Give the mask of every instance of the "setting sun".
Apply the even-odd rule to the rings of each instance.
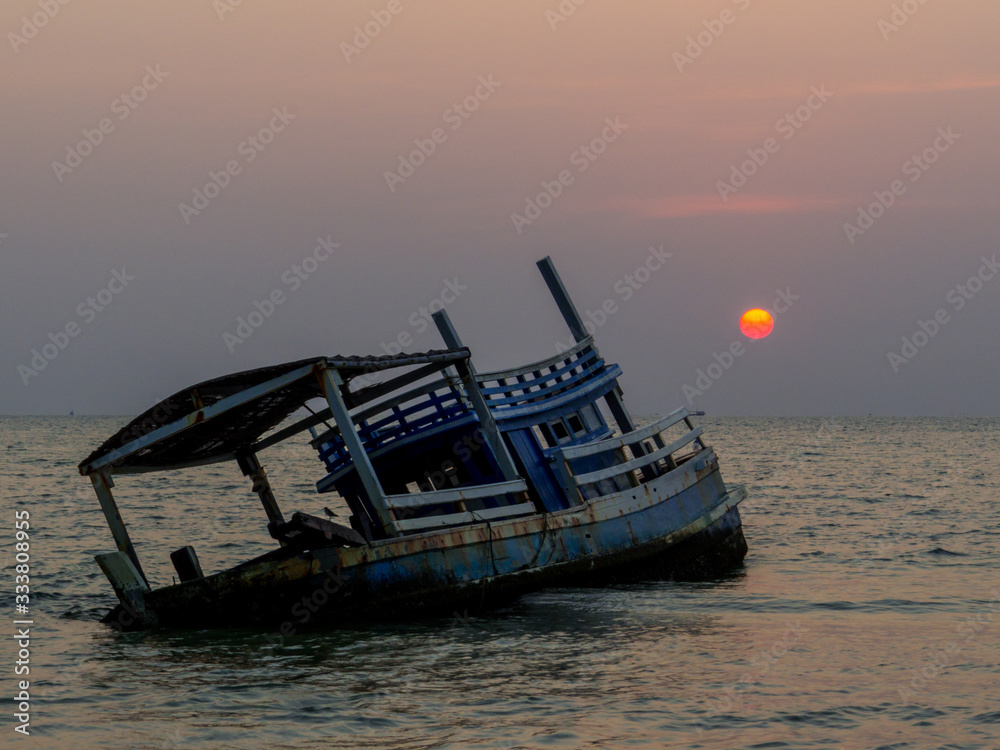
[[[761,309],[751,309],[744,313],[740,321],[740,329],[746,336],[752,339],[759,339],[767,337],[772,332],[774,325],[774,321],[772,316],[768,311]]]

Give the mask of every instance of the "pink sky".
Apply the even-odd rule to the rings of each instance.
[[[409,320],[455,277],[468,289],[447,309],[484,370],[545,357],[567,336],[532,263],[551,253],[582,310],[597,309],[611,297],[621,308],[597,333],[602,352],[624,365],[628,398],[638,412],[665,411],[684,403],[682,387],[739,337],[738,316],[790,287],[800,298],[774,329],[693,405],[718,414],[1000,414],[995,384],[1000,282],[990,282],[959,312],[946,297],[997,251],[1000,94],[1000,4],[987,0],[929,1],[892,32],[893,2],[866,0],[662,2],[405,2],[331,3],[246,1],[222,16],[210,0],[150,4],[69,2],[28,39],[38,0],[8,0],[0,16],[3,112],[0,254],[2,282],[0,413],[135,412],[188,383],[229,371],[320,353],[377,353],[402,333],[412,333],[414,350],[441,346],[435,332],[419,330]],[[223,336],[276,287],[290,293],[279,312],[231,354]],[[950,323],[900,369],[888,357],[940,307],[955,312]],[[293,292],[281,277],[311,252],[319,236],[339,242],[339,253]],[[907,188],[852,245],[843,227],[897,179]],[[675,255],[626,302],[614,289],[661,244]],[[136,279],[91,321],[77,312],[123,265]],[[565,169],[573,180],[528,226],[511,219]],[[82,332],[24,384],[32,354],[73,321]],[[179,209],[234,159],[240,169],[197,216]],[[106,118],[113,127],[72,172],[52,167]],[[441,128],[434,151],[391,191],[386,174]],[[912,182],[906,164],[933,146],[942,127],[959,136]],[[143,83],[148,65],[167,74],[122,120],[121,97]],[[768,157],[723,201],[719,184],[762,148]],[[259,151],[245,141],[273,121],[275,107],[294,117]],[[579,152],[605,131],[609,117],[625,127],[593,160]],[[363,49],[345,50],[373,15],[391,19]],[[824,88],[832,94],[810,109],[812,91]],[[479,90],[474,112],[454,108]],[[712,42],[689,56],[700,34]]]

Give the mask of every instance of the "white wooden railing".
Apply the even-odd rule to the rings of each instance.
[[[663,469],[659,462],[664,462],[666,470],[676,468],[674,454],[686,446],[700,440],[703,428],[691,426],[690,417],[704,414],[680,408],[651,424],[626,434],[576,446],[561,447],[554,451],[550,459],[553,463],[564,489],[571,499],[583,499],[582,488],[608,480],[615,480],[624,476],[632,486],[638,485],[640,481],[635,472],[642,472],[641,477],[657,476]],[[607,453],[617,451],[620,462],[607,468],[580,474],[574,472],[572,462],[578,459]],[[625,447],[642,444],[651,438],[655,447],[643,455],[628,460],[624,451]],[[681,422],[686,424],[688,431],[667,443],[661,433]]]
[[[455,502],[460,508],[460,512],[394,520],[392,524],[394,530],[398,533],[426,530],[447,526],[528,515],[536,512],[534,504],[527,502],[490,508],[471,510],[465,509],[465,501],[505,496],[509,494],[522,495],[527,492],[527,483],[522,479],[489,484],[429,491],[425,492],[390,495],[386,497],[386,505],[392,513]]]

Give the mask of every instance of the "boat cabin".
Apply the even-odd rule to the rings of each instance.
[[[284,548],[315,549],[325,546],[359,546],[437,530],[566,510],[592,499],[636,487],[677,467],[700,451],[700,429],[693,428],[684,408],[638,430],[623,403],[619,380],[621,369],[602,358],[548,257],[537,265],[577,343],[572,348],[533,364],[500,372],[478,373],[444,310],[432,316],[447,348],[423,353],[370,357],[321,357],[233,374],[201,383],[171,396],[124,427],[80,464],[80,472],[91,478],[119,549],[146,580],[112,494],[112,474],[173,470],[233,459],[249,479],[267,514],[269,532]],[[338,493],[350,509],[350,528],[299,511],[286,520],[257,454],[306,430],[326,472],[315,484],[319,493]],[[194,551],[186,546],[171,556],[182,581],[202,577]],[[104,570],[112,580],[128,578],[128,572]],[[310,413],[281,428],[281,424],[303,409]],[[681,429],[675,440],[665,436],[670,429]]]

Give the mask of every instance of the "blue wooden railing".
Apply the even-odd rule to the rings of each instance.
[[[457,418],[470,417],[474,412],[458,385],[451,377],[446,377],[398,395],[387,402],[380,403],[352,416],[367,454],[383,450],[404,439],[427,433],[433,429],[440,428]],[[339,430],[335,427],[312,439],[312,445],[317,449],[329,472],[334,473],[349,465],[351,460]]]
[[[680,459],[676,454],[688,445],[694,445],[694,451],[703,448],[700,439],[702,428],[691,426],[690,417],[704,413],[680,408],[649,425],[619,436],[574,446],[561,446],[552,452],[550,460],[568,497],[578,502],[623,489],[628,486],[637,486],[655,476],[672,470],[678,466]],[[614,456],[612,465],[596,470],[580,470],[575,462],[587,463],[598,456]],[[686,429],[678,438],[664,440],[664,432],[682,422]],[[636,457],[626,448],[641,443],[648,452]]]
[[[484,395],[495,416],[502,417],[505,411],[540,403],[578,389],[603,375],[607,375],[609,369],[593,345],[593,339],[589,337],[570,349],[545,360],[516,369],[478,374],[477,379]]]

